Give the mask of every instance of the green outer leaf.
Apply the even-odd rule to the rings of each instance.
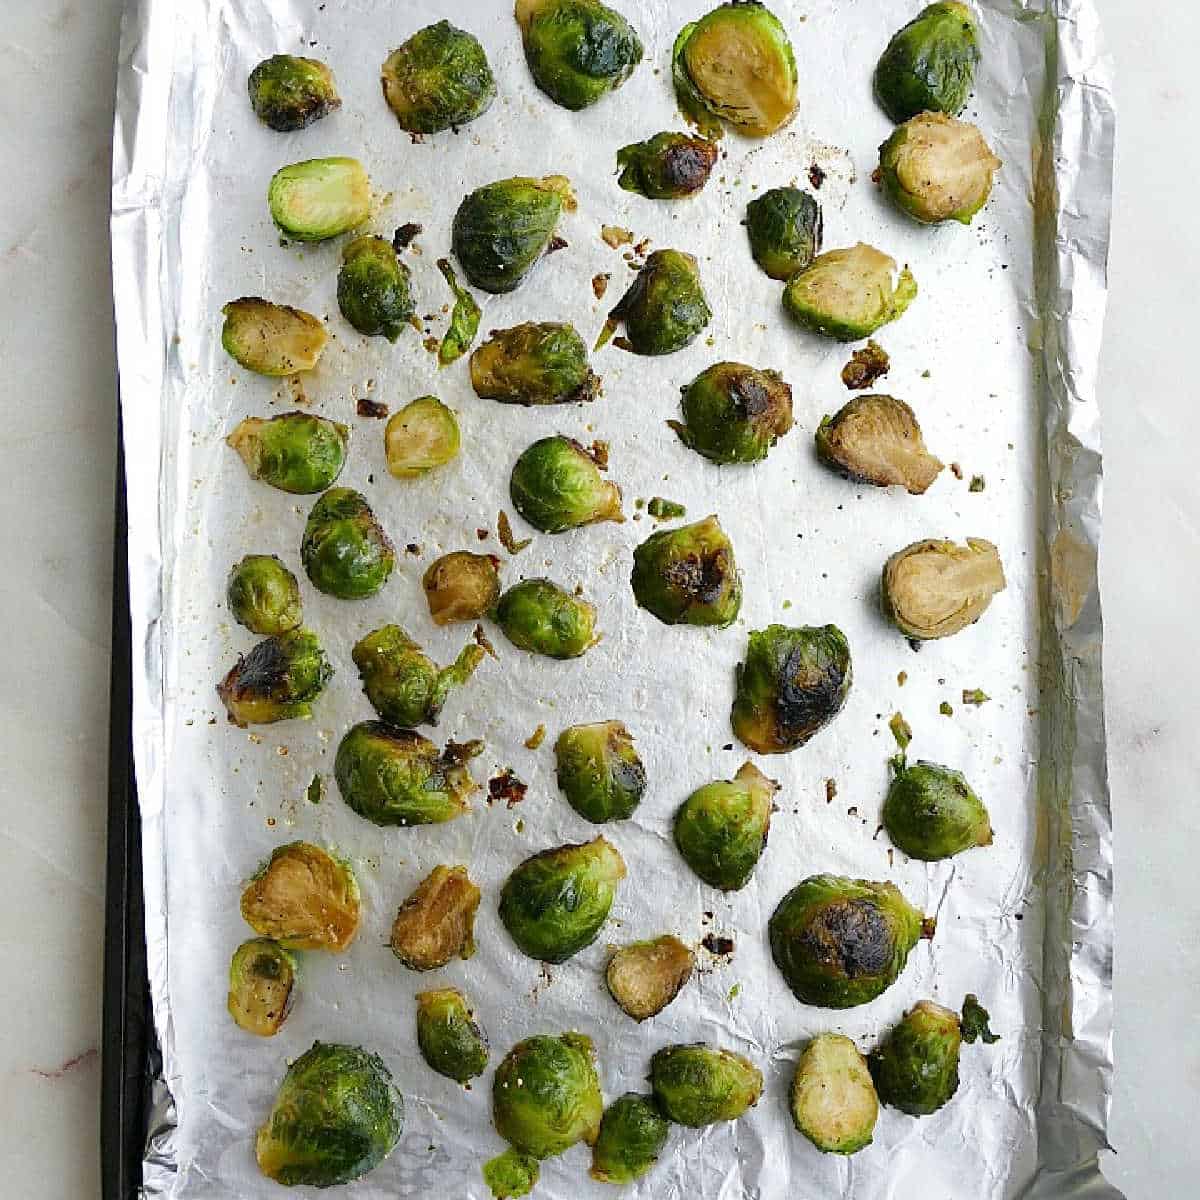
[[[449,326],[439,347],[439,366],[444,367],[456,361],[471,347],[477,335],[481,318],[481,309],[469,291],[461,286],[449,260],[444,258],[437,261],[437,265],[447,282],[455,298]]]

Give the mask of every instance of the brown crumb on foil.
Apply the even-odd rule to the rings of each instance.
[[[545,253],[548,255],[562,249],[567,248],[568,244],[566,240],[560,236],[554,235],[548,244]]]
[[[476,535],[479,541],[483,541],[490,537],[490,531],[486,528],[480,527],[476,529]]]
[[[960,464],[956,462],[952,462],[950,465],[950,469],[955,478],[962,481],[963,476],[963,472]]]
[[[886,351],[871,338],[865,348],[854,351],[850,360],[843,368],[841,374],[842,382],[848,390],[863,390],[869,388],[880,378],[888,374],[890,367],[890,360]]]
[[[882,177],[881,169],[877,166],[873,171],[870,177],[873,183],[878,185],[881,181]]]
[[[487,653],[493,658],[497,657],[493,645],[487,636],[482,625],[477,623],[474,631],[473,636],[476,643]]]
[[[937,926],[937,919],[934,917],[926,917],[922,921],[920,938],[924,940],[932,940],[935,935]]]
[[[609,443],[604,440],[597,439],[592,442],[588,452],[589,456],[600,470],[607,470],[609,463]]]
[[[825,795],[827,804],[831,803],[836,797],[838,790],[836,780],[828,777],[825,781]]]
[[[382,419],[387,417],[389,413],[389,407],[386,403],[372,400],[368,398],[359,398],[356,403],[356,412],[361,417],[367,418]]]
[[[503,800],[510,810],[524,800],[527,790],[527,785],[518,778],[510,768],[506,768],[504,771],[488,780],[488,803],[490,804]]]
[[[903,687],[907,681],[908,677],[908,673],[902,670],[897,675],[897,685]]]
[[[715,956],[724,957],[731,955],[735,947],[734,939],[709,933],[702,939],[701,944],[707,951]]]
[[[533,538],[527,538],[517,541],[514,536],[509,517],[505,511],[501,510],[498,514],[497,523],[498,537],[503,547],[509,554],[514,556],[531,544]]]
[[[608,285],[611,279],[611,273],[600,273],[592,277],[592,289],[597,299],[603,298],[607,291]]]
[[[815,162],[810,165],[808,173],[808,178],[810,183],[814,190],[819,190],[825,181],[827,174],[821,166]]]
[[[526,748],[532,751],[536,750],[543,744],[546,734],[546,727],[544,723],[540,723],[530,736],[525,740],[524,744]]]
[[[431,335],[424,338],[422,343],[425,349],[430,353],[435,354],[439,352],[441,344],[440,339]]]
[[[608,225],[602,225],[601,230],[601,239],[610,247],[616,249],[622,245],[631,244],[633,240],[633,233],[621,227]]]
[[[393,247],[397,254],[402,253],[423,230],[423,226],[418,223],[406,223],[395,230],[392,242]]]

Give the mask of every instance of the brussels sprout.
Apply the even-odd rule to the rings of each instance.
[[[498,294],[514,291],[529,273],[548,246],[562,210],[572,211],[576,204],[569,180],[562,176],[548,176],[540,180],[526,177],[516,177],[498,181],[475,190],[462,201],[453,220],[452,247],[470,283],[486,292]]]
[[[336,754],[334,772],[342,797],[353,811],[380,826],[409,826],[442,823],[458,817],[468,809],[467,798],[477,787],[463,760],[482,750],[473,743],[463,747],[449,745],[441,754],[433,743],[412,731],[394,729],[376,720],[355,724],[341,740]]]
[[[396,478],[405,479],[417,478],[453,460],[459,454],[461,438],[459,426],[453,411],[434,396],[423,396],[414,400],[389,418],[385,431],[385,453],[389,472]]]
[[[853,351],[850,359],[841,369],[841,378],[844,385],[848,390],[863,390],[869,388],[880,378],[888,374],[890,369],[890,359],[888,353],[873,339],[868,339],[866,346]]]
[[[227,1008],[235,1023],[244,1030],[258,1036],[269,1037],[277,1033],[288,1016],[293,1003],[296,962],[295,957],[270,938],[257,938],[244,942],[235,952],[231,961]]]
[[[773,797],[780,787],[747,761],[733,779],[711,783],[693,792],[676,813],[673,836],[681,855],[696,874],[707,883],[724,891],[739,891],[749,880],[766,844],[773,807]]]
[[[610,1105],[604,1112],[593,1153],[591,1176],[598,1181],[616,1184],[631,1183],[647,1173],[656,1163],[667,1141],[670,1126],[659,1110],[654,1098],[633,1093],[626,1093]]]
[[[796,1129],[822,1152],[851,1155],[871,1144],[878,1113],[878,1099],[866,1061],[853,1042],[845,1036],[826,1033],[813,1038],[804,1049],[797,1066],[790,1091],[790,1109]]]
[[[617,165],[621,172],[618,182],[622,189],[640,194],[651,199],[679,199],[695,194],[705,186],[718,156],[718,147],[710,140],[674,132],[661,132],[645,141],[624,146],[617,152]]]
[[[393,1084],[390,1072],[378,1055],[347,1045],[317,1042],[288,1067],[267,1122],[258,1130],[255,1151],[261,1173],[285,1186],[306,1185],[327,1187],[350,1182],[365,1175],[383,1162],[395,1147],[403,1127],[404,1100]]]
[[[311,494],[323,491],[336,480],[344,466],[349,432],[346,426],[305,412],[294,411],[266,419],[250,417],[242,420],[226,439],[227,444],[239,454],[252,478],[293,494]]]
[[[624,83],[643,58],[643,46],[636,31],[621,14],[595,0],[516,0],[515,16],[521,30],[526,61],[538,87],[554,102],[574,112],[589,106]]]
[[[341,104],[332,71],[325,63],[315,59],[284,54],[278,54],[261,61],[248,76],[248,88],[251,105],[258,119],[276,132],[293,132],[305,128],[339,108]]]
[[[876,486],[901,485],[912,495],[922,495],[936,479],[944,464],[927,450],[915,413],[905,401],[884,395],[862,395],[849,400],[834,416],[824,416],[815,436],[817,454],[821,461],[851,480]]]
[[[837,1009],[855,1007],[877,998],[896,980],[923,931],[923,916],[907,902],[895,885],[820,874],[803,880],[783,898],[770,919],[768,930],[773,959],[796,997],[804,1004]]]
[[[365,235],[352,240],[343,251],[343,262],[337,278],[337,298],[342,315],[360,333],[370,336],[382,336],[394,343],[415,313],[415,305],[411,294],[410,271],[399,259],[391,242],[379,236]]]
[[[882,820],[893,843],[911,858],[928,861],[941,860],[973,847],[991,845],[993,838],[988,812],[960,772],[937,764],[922,761],[898,766],[883,808]]]
[[[602,478],[599,458],[575,440],[563,435],[539,439],[522,452],[512,470],[510,481],[510,497],[519,514],[534,527],[546,533],[557,533],[588,524],[607,521],[622,522],[621,493],[617,485]]]
[[[257,297],[242,297],[223,306],[222,346],[231,357],[247,370],[270,377],[281,377],[311,370],[317,365],[328,339],[323,323],[311,314],[289,306],[278,305]]]
[[[306,629],[296,629],[264,639],[245,656],[241,656],[217,687],[217,693],[226,708],[230,722],[243,727],[311,716],[313,704],[333,674],[315,634]]]
[[[354,939],[360,923],[360,892],[352,868],[311,843],[296,841],[277,848],[248,884],[241,897],[241,915],[259,935],[276,940],[284,949],[343,951]]]
[[[537,1159],[510,1148],[484,1164],[482,1171],[485,1182],[491,1191],[495,1200],[513,1200],[528,1195],[537,1184],[540,1174],[540,1165]]]
[[[558,785],[574,810],[588,821],[597,824],[630,817],[636,809],[646,789],[646,772],[629,732],[621,721],[607,721],[570,727],[562,731],[555,744]]]
[[[466,551],[457,551],[440,557],[429,566],[423,575],[422,584],[432,620],[440,626],[454,622],[477,621],[491,611],[500,595],[499,571],[500,561],[496,556],[477,554]]]
[[[823,237],[823,218],[820,205],[811,195],[793,187],[772,188],[754,199],[747,205],[745,222],[753,258],[760,268],[772,279],[787,280],[809,266],[820,251]]]
[[[457,277],[448,259],[437,259],[437,265],[454,295],[455,301],[448,328],[439,347],[439,366],[444,367],[456,361],[470,348],[477,334],[482,314],[478,304],[470,293],[458,283]]]
[[[914,543],[892,555],[883,569],[881,593],[884,612],[906,637],[922,640],[952,636],[978,620],[987,609],[993,596],[1007,587],[997,548],[984,539],[968,538],[964,547],[947,540],[930,539]]]
[[[675,353],[689,345],[709,323],[712,314],[704,294],[695,257],[680,251],[668,249],[654,251],[648,256],[633,283],[610,313],[597,344],[597,350],[606,343],[620,324],[624,324],[626,336],[615,343],[635,354],[653,356]]]
[[[554,964],[564,962],[594,941],[610,911],[618,884],[627,871],[619,851],[602,836],[592,841],[545,850],[525,860],[510,875],[503,887],[499,907],[500,919],[519,948],[530,957]]]
[[[417,971],[426,971],[443,967],[455,957],[470,958],[475,953],[474,922],[481,896],[480,890],[469,878],[465,866],[447,867],[439,864],[402,904],[393,923],[390,940],[390,948],[404,966]]]
[[[673,935],[664,935],[654,939],[632,943],[616,951],[609,963],[606,972],[606,984],[612,997],[625,1013],[638,1023],[656,1015],[671,1003],[691,977],[695,962],[694,952]]]
[[[758,370],[740,363],[722,362],[708,368],[681,391],[681,401],[684,423],[668,421],[683,443],[711,461],[723,464],[756,462],[764,459],[777,440],[792,428],[792,390],[777,372]]]
[[[763,1074],[745,1057],[730,1051],[701,1044],[668,1046],[656,1052],[652,1058],[649,1077],[655,1098],[662,1113],[672,1121],[685,1126],[698,1127],[722,1121],[736,1120],[758,1102],[763,1088]]]
[[[941,2],[929,5],[912,21],[896,33],[881,56],[874,73],[875,97],[893,122],[900,124],[923,112],[940,112],[955,116],[961,112],[973,85],[975,66],[980,57],[975,19],[965,3]]]
[[[631,583],[637,604],[665,623],[725,627],[735,620],[740,609],[742,590],[731,544],[714,514],[700,522],[654,533],[635,549]]]
[[[301,545],[301,559],[309,579],[320,592],[343,599],[367,598],[379,591],[389,578],[395,563],[394,549],[363,496],[353,489],[342,487],[326,491],[314,505],[308,517]]]
[[[228,579],[226,596],[229,610],[237,622],[256,634],[271,635],[285,633],[299,626],[302,620],[302,607],[297,579],[276,555],[246,555],[232,569]]]
[[[303,161],[280,169],[271,179],[268,192],[268,202],[273,220],[282,233],[296,241],[322,241],[349,231],[364,223],[370,217],[371,207],[370,180],[361,163],[349,157],[333,157]]]
[[[959,1081],[958,1067],[961,1042],[961,1030],[958,1014],[931,1001],[921,1001],[912,1008],[869,1057],[868,1063],[880,1101],[915,1117],[930,1115],[943,1107],[955,1094]]]
[[[745,660],[736,668],[736,692],[730,718],[735,735],[750,749],[762,754],[787,753],[804,745],[839,714],[851,689],[853,673],[849,646],[843,633],[835,626],[789,628],[780,624],[750,632]]]
[[[546,322],[538,323],[527,322],[512,328],[496,331],[471,354],[470,375],[473,388],[480,397],[527,406],[582,402],[594,399],[600,381],[588,364],[586,345],[571,324]]]
[[[582,656],[598,639],[595,630],[596,610],[591,604],[565,591],[547,579],[528,579],[516,584],[502,594],[494,609],[494,618],[510,642],[519,648],[556,659],[567,659]]]
[[[806,268],[791,278],[784,291],[783,306],[794,321],[807,330],[844,342],[865,338],[903,314],[917,294],[917,283],[906,266],[896,277],[896,262],[887,255],[863,242],[850,248],[828,251],[820,255]]]
[[[487,1065],[489,1054],[487,1036],[475,1020],[462,993],[453,987],[421,992],[417,996],[417,1033],[418,1045],[427,1064],[438,1073],[463,1084],[483,1073]]]
[[[382,68],[383,96],[403,129],[412,134],[430,134],[469,123],[484,114],[495,99],[496,85],[486,54],[475,36],[444,20],[420,30],[389,55]]]

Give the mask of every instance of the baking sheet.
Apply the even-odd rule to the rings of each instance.
[[[708,189],[686,203],[650,203],[615,186],[615,149],[680,123],[668,83],[673,34],[711,6],[704,0],[626,7],[647,46],[644,64],[618,93],[579,115],[552,106],[529,80],[509,4],[374,0],[132,0],[125,21],[115,149],[114,269],[129,486],[135,754],[143,816],[148,958],[164,1070],[143,1188],[147,1197],[270,1196],[251,1149],[287,1061],[318,1039],[360,1042],[384,1055],[408,1101],[405,1134],[390,1159],[354,1187],[357,1196],[488,1196],[478,1168],[503,1145],[490,1126],[488,1076],[468,1093],[427,1070],[414,1045],[413,993],[446,982],[469,993],[491,1035],[494,1063],[523,1035],[577,1028],[595,1038],[606,1098],[643,1085],[650,1054],[668,1042],[710,1040],[751,1056],[767,1074],[763,1101],[740,1122],[673,1134],[659,1167],[625,1194],[646,1198],[1115,1197],[1096,1170],[1110,1094],[1111,844],[1105,776],[1096,564],[1101,468],[1094,377],[1103,305],[1114,115],[1094,12],[1086,0],[980,4],[983,59],[969,111],[1005,162],[992,203],[971,229],[921,229],[889,210],[868,180],[889,125],[870,99],[870,67],[917,3],[775,3],[798,53],[801,105],[794,124],[761,144],[728,135]],[[450,217],[465,191],[508,174],[568,174],[581,202],[558,229],[567,242],[517,293],[484,300],[483,331],[527,320],[570,319],[590,340],[633,273],[598,235],[604,223],[697,254],[715,319],[703,337],[679,355],[639,360],[611,346],[593,357],[604,395],[584,408],[516,411],[473,396],[463,362],[442,372],[414,334],[394,346],[356,336],[335,310],[339,245],[281,246],[264,204],[267,180],[281,164],[330,153],[360,157],[382,198],[373,231],[421,222],[420,257],[409,256],[419,308],[440,334],[448,295],[433,260],[448,250]],[[447,550],[476,547],[483,526],[510,582],[539,573],[582,588],[600,610],[601,646],[571,664],[532,658],[496,638],[498,653],[448,705],[435,738],[484,737],[477,777],[510,765],[531,787],[518,810],[475,801],[471,815],[443,827],[381,831],[348,811],[331,782],[332,755],[345,728],[371,715],[348,654],[358,636],[394,619],[445,662],[466,633],[431,626],[418,583],[425,564]],[[346,605],[303,585],[306,616],[338,670],[311,720],[242,732],[226,724],[213,685],[253,640],[222,608],[225,573],[244,552],[277,553],[296,570],[307,499],[253,484],[222,438],[243,417],[293,409],[298,401],[354,427],[343,483],[363,490],[402,554],[393,579],[376,598]],[[956,463],[923,498],[855,487],[815,464],[810,434],[847,397],[837,374],[849,351],[789,328],[779,307],[780,288],[752,266],[738,221],[755,191],[806,178],[820,166],[827,248],[867,240],[912,266],[922,294],[904,318],[878,335],[894,364],[880,388],[914,404],[933,452]],[[855,686],[840,718],[800,752],[758,761],[782,786],[768,850],[745,891],[722,897],[690,876],[670,842],[670,816],[693,787],[732,774],[747,756],[727,727],[732,674],[749,630],[774,622],[841,625],[854,651]],[[529,441],[552,431],[611,442],[611,473],[628,500],[662,494],[687,503],[690,519],[716,511],[732,538],[747,586],[741,619],[727,631],[664,628],[635,607],[627,582],[631,548],[652,530],[648,519],[545,537],[509,560],[494,537],[510,464]],[[606,829],[631,868],[600,940],[568,963],[548,970],[516,953],[495,914],[499,886],[515,864],[538,849],[595,835],[556,794],[551,744],[565,725],[610,717],[630,725],[652,781],[635,819]],[[865,1048],[920,997],[955,1005],[978,991],[1004,1039],[992,1049],[964,1048],[962,1087],[946,1110],[919,1122],[885,1109],[872,1148],[847,1160],[819,1155],[791,1130],[785,1095],[800,1045],[819,1030],[845,1031]],[[236,907],[241,883],[274,847],[299,837],[326,843],[353,860],[364,895],[364,928],[345,956],[305,955],[297,1007],[275,1040],[250,1040],[224,1012],[227,958],[247,933]],[[839,1014],[796,1004],[768,959],[765,920],[793,883],[819,870],[894,881],[939,924],[897,983],[874,1004]],[[877,573],[888,553],[923,536],[996,541],[1010,582],[979,626],[916,654],[877,614]],[[489,114],[459,132],[411,142],[379,97],[378,64],[415,29],[445,16],[475,32],[487,49],[501,92]],[[905,861],[877,830],[894,710],[914,727],[913,753],[962,768],[990,806],[996,844],[932,867]],[[684,449],[667,427],[680,385],[720,358],[779,369],[793,386],[797,427],[755,468],[717,468]],[[483,891],[476,958],[427,976],[404,971],[384,946],[397,905],[437,862],[466,862]],[[219,348],[220,305],[248,293],[329,315],[334,340],[302,392],[240,371]],[[637,1027],[613,1006],[600,979],[608,945],[668,930],[694,942],[710,931],[737,940],[729,961],[700,954],[702,972],[661,1016]],[[459,412],[464,453],[429,480],[401,484],[383,466],[382,423],[354,415],[362,395],[397,406],[431,391]],[[334,67],[344,106],[300,134],[275,135],[253,119],[244,78],[259,59],[280,51],[315,54]],[[603,1196],[579,1147],[544,1165],[537,1196]],[[303,799],[314,770],[330,784],[321,806]],[[980,686],[994,699],[978,709],[961,705],[961,690]],[[537,753],[522,744],[540,722],[550,735]],[[602,302],[589,281],[612,273]]]

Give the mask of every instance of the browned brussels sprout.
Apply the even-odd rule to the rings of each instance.
[[[883,809],[882,819],[889,836],[898,849],[912,858],[927,861],[941,860],[978,846],[991,845],[993,835],[987,810],[960,772],[937,764],[922,761],[910,764],[898,762]]]
[[[772,188],[747,204],[745,224],[749,238],[752,255],[758,265],[770,278],[787,280],[810,265],[821,249],[823,233],[823,219],[820,206],[812,196],[794,187]]]
[[[884,612],[906,637],[922,640],[942,638],[958,633],[979,619],[987,609],[994,595],[1005,589],[1006,584],[999,554],[994,544],[982,539],[968,538],[964,546],[945,540],[931,539],[914,543],[890,557],[884,567],[881,590]]]
[[[444,20],[420,30],[389,55],[382,68],[383,96],[403,129],[412,134],[429,134],[464,125],[483,115],[491,105],[496,95],[495,81],[484,50],[476,37]]]
[[[408,268],[400,261],[392,243],[380,236],[366,235],[352,240],[343,251],[343,263],[337,278],[337,297],[341,314],[359,332],[368,336],[383,336],[393,343],[408,325],[415,311]]]
[[[763,461],[777,440],[791,429],[793,424],[791,388],[777,372],[759,370],[741,363],[723,362],[708,368],[682,390],[681,401],[684,423],[668,421],[683,443],[710,460],[721,464]]]
[[[661,132],[645,141],[624,146],[617,152],[617,165],[621,172],[618,181],[622,189],[640,194],[650,199],[678,199],[688,197],[702,190],[708,180],[718,156],[718,146],[710,140],[675,132]]]
[[[869,1057],[868,1062],[880,1101],[915,1117],[930,1115],[944,1106],[955,1095],[959,1082],[959,1059],[962,1035],[957,1013],[925,999],[914,1006]]]
[[[894,35],[877,64],[874,75],[874,89],[877,100],[891,119],[898,124],[924,112],[939,112],[955,116],[962,111],[973,85],[975,67],[980,57],[976,21],[968,6],[955,0],[930,5]]]
[[[664,623],[725,627],[735,620],[740,610],[742,590],[731,543],[713,514],[697,523],[654,533],[635,549],[631,583],[637,603]]]
[[[268,1037],[277,1033],[288,1016],[294,1000],[294,987],[297,963],[295,957],[276,942],[268,938],[257,938],[244,942],[235,952],[231,962],[227,1005],[229,1013],[240,1028],[257,1036]]]
[[[500,559],[494,555],[478,554],[466,551],[456,551],[438,558],[425,571],[422,583],[432,620],[439,626],[454,622],[477,621],[491,611],[500,595],[499,567]]]
[[[439,864],[402,904],[393,923],[390,940],[390,948],[404,966],[417,971],[426,971],[443,967],[455,957],[470,958],[475,953],[474,922],[481,896],[480,890],[469,878],[465,866],[447,867]]]
[[[475,1019],[462,993],[453,987],[421,992],[417,997],[417,1035],[419,1048],[428,1065],[436,1072],[463,1084],[483,1073],[488,1063],[488,1041],[486,1035]]]
[[[601,477],[601,471],[607,464],[606,459],[572,439],[561,435],[539,439],[523,451],[512,469],[510,480],[510,497],[519,514],[534,527],[546,533],[557,533],[588,524],[607,521],[623,522],[619,486]]]
[[[922,495],[936,479],[944,466],[926,447],[918,421],[912,409],[905,402],[886,395],[866,395],[853,398],[834,415],[823,417],[815,436],[818,458],[851,480],[878,486],[901,485],[912,495]]]
[[[328,339],[324,326],[316,316],[292,307],[276,304],[257,297],[242,297],[225,305],[223,310],[222,346],[231,357],[247,370],[270,377],[282,377],[311,370],[317,365]]]
[[[763,1074],[745,1057],[730,1051],[701,1044],[668,1046],[656,1052],[651,1061],[650,1078],[655,1098],[662,1113],[672,1121],[684,1126],[698,1127],[722,1121],[736,1120],[757,1103],[763,1089]]]
[[[306,629],[295,629],[266,639],[255,646],[247,656],[241,656],[217,687],[218,694],[227,711],[230,722],[242,727],[311,716],[313,703],[321,693],[333,673],[315,634]]]
[[[521,649],[555,659],[567,659],[581,656],[599,640],[595,632],[596,611],[593,605],[546,579],[526,579],[502,593],[492,615],[510,642]]]
[[[304,128],[339,108],[341,104],[332,71],[326,64],[316,59],[278,53],[262,61],[252,71],[248,80],[248,90],[252,107],[257,117],[271,129],[281,132],[293,132]]]
[[[349,434],[347,426],[301,411],[294,411],[266,419],[244,418],[227,438],[226,443],[238,453],[251,477],[291,494],[312,494],[324,491],[338,478],[344,465]]]
[[[635,748],[632,737],[621,721],[608,721],[570,727],[562,732],[555,744],[558,785],[575,811],[594,824],[631,817],[646,789],[646,772]]]
[[[606,984],[611,995],[624,1012],[634,1020],[640,1022],[656,1015],[671,1003],[691,977],[695,963],[695,953],[674,935],[663,935],[654,939],[632,943],[617,950],[609,962],[606,972]]]
[[[694,257],[680,250],[655,250],[649,255],[631,286],[610,313],[596,346],[597,350],[604,345],[620,325],[624,323],[625,335],[614,343],[636,354],[654,356],[674,353],[688,346],[708,324],[712,315],[702,287],[698,266]]]
[[[707,883],[724,891],[739,890],[747,884],[767,843],[775,793],[780,789],[778,783],[765,777],[752,763],[746,762],[733,779],[710,783],[692,793],[677,812],[674,824],[674,838],[681,855],[697,875]]]
[[[916,281],[907,266],[897,274],[895,260],[864,242],[853,247],[828,251],[815,258],[810,265],[792,277],[785,288],[783,300],[785,310],[798,325],[812,332],[843,342],[852,342],[869,336],[884,325],[896,320],[906,311],[918,292]]]
[[[593,399],[601,383],[588,364],[587,347],[571,324],[548,322],[527,322],[512,328],[494,331],[470,356],[470,373],[472,385],[477,395],[502,402],[530,406],[584,402]]]
[[[390,576],[395,564],[394,548],[361,493],[349,488],[332,488],[323,494],[310,511],[301,545],[301,559],[310,580],[319,591],[343,599],[355,599],[369,597],[379,591]]]

